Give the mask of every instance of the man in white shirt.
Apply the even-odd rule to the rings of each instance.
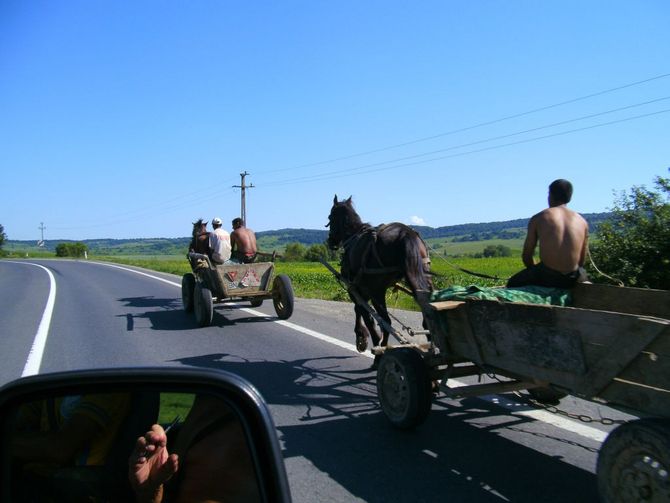
[[[209,245],[212,252],[212,258],[215,263],[222,264],[230,259],[231,255],[231,250],[230,235],[222,227],[222,221],[218,216],[212,220],[212,226],[214,230],[210,233],[209,240]]]

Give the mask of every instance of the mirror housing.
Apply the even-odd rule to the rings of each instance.
[[[146,391],[199,394],[206,394],[220,399],[233,408],[240,420],[255,468],[261,501],[291,502],[291,497],[283,459],[275,427],[266,403],[255,387],[241,377],[226,371],[209,369],[174,367],[158,367],[154,368],[123,368],[71,371],[25,377],[6,384],[0,388],[0,501],[11,501],[10,493],[12,461],[10,449],[11,439],[15,432],[14,418],[20,405],[57,396]],[[137,432],[140,437],[145,432]]]

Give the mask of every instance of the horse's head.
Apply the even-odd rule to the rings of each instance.
[[[328,219],[329,233],[327,243],[330,249],[337,249],[344,240],[356,233],[362,225],[362,221],[354,209],[351,197],[343,201],[338,201],[336,194],[333,203]]]
[[[192,237],[196,237],[199,234],[205,230],[207,224],[206,220],[205,222],[202,218],[193,223]]]

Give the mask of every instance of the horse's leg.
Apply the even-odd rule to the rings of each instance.
[[[372,298],[372,303],[374,308],[380,317],[390,325],[391,325],[391,320],[387,308],[385,296],[385,292],[382,292],[382,294]],[[387,329],[382,326],[382,335],[380,343],[381,346],[385,347],[388,343],[389,333]]]
[[[356,347],[358,351],[362,353],[367,349],[368,345],[368,337],[369,335],[368,330],[362,322],[367,314],[364,309],[357,304],[355,304],[355,313],[356,317],[354,330],[356,337]]]

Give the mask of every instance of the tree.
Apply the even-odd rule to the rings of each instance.
[[[300,243],[296,242],[294,243],[290,243],[286,245],[284,253],[284,261],[302,261],[304,257],[305,253],[305,247]]]
[[[489,245],[484,248],[482,255],[487,258],[490,257],[507,257],[512,256],[512,252],[510,248],[504,245]]]
[[[657,190],[650,190],[643,186],[635,186],[628,192],[622,192],[614,203],[613,218],[598,227],[595,241],[591,248],[591,253],[595,264],[602,272],[631,286],[665,289],[670,289],[670,179],[657,176],[654,182]]]
[[[0,251],[1,251],[5,241],[7,237],[4,231],[4,228],[1,223],[0,226]]]
[[[322,259],[329,260],[330,256],[329,250],[325,244],[314,244],[309,247],[305,253],[304,258],[307,261],[313,262],[317,262]]]
[[[80,242],[74,243],[59,243],[56,247],[56,257],[80,257],[84,256],[88,249],[85,244]]]

